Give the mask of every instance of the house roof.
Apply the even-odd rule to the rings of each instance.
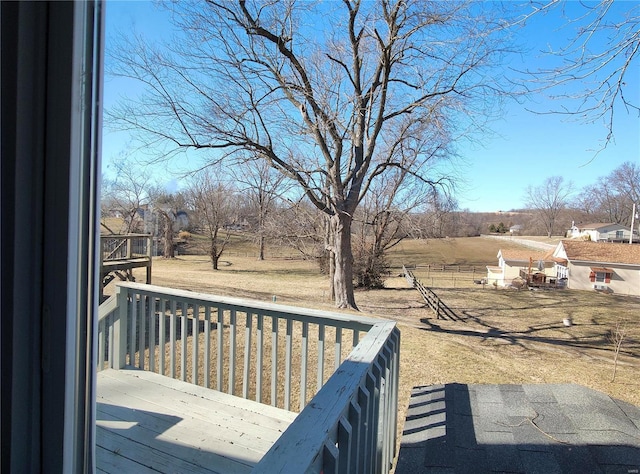
[[[568,240],[563,240],[561,243],[564,247],[567,257],[569,261],[581,261],[625,264],[640,265],[640,245],[631,245],[627,243],[616,243]]]
[[[614,270],[610,268],[602,267],[591,267],[591,271],[595,272],[606,273],[613,273]]]
[[[552,260],[551,256],[552,252],[548,251],[541,251],[529,249],[500,249],[498,255],[499,258],[500,254],[505,261],[520,261],[529,262],[531,258],[535,262],[541,260],[551,262]]]
[[[610,397],[604,393],[575,384],[556,384],[490,385],[449,383],[451,384],[414,387],[411,393],[395,473],[400,474],[423,472],[614,472],[633,472],[640,464],[640,407]]]
[[[625,227],[620,224],[612,223],[591,223],[589,224],[580,224],[577,226],[579,229],[586,230],[595,230],[606,227],[614,226]]]

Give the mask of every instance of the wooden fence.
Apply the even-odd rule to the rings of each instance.
[[[403,266],[403,271],[406,279],[409,285],[417,290],[418,290],[426,304],[433,310],[436,315],[436,319],[446,318],[453,320],[460,320],[459,316],[442,301],[432,290],[421,283],[406,266]]]

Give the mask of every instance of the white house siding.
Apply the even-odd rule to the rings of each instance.
[[[623,243],[612,243],[578,242],[571,240],[567,240],[559,243],[553,255],[557,262],[557,269],[567,260],[568,278],[567,287],[571,289],[594,290],[594,285],[601,285],[607,287],[616,294],[640,296],[640,246]],[[610,282],[593,282],[589,279],[593,268],[607,268],[612,270]]]
[[[568,285],[569,289],[590,290],[594,290],[594,284],[603,285],[611,289],[612,292],[616,294],[640,296],[640,272],[638,267],[606,264],[606,266],[613,269],[613,274],[609,283],[595,282],[590,281],[591,268],[604,266],[601,264],[578,262],[570,262],[568,266],[570,275]]]
[[[503,270],[503,280],[502,284],[503,286],[511,283],[513,279],[520,276],[520,266],[512,266],[515,265],[520,265],[524,268],[525,262],[514,262],[512,261],[508,262],[501,258],[499,264],[499,265]],[[526,264],[528,267],[528,262]]]
[[[501,268],[497,267],[487,266],[487,284],[493,285],[494,284],[501,286],[504,286],[504,274]]]
[[[568,231],[568,235],[573,238],[584,237],[589,236],[590,240],[595,242],[598,241],[628,241],[630,236],[630,229],[619,224],[611,224],[605,225],[578,228],[574,226]]]

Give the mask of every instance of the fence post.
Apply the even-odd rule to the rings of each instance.
[[[118,369],[124,368],[126,364],[127,334],[128,302],[128,292],[120,287],[118,286],[116,290],[118,310],[118,315],[113,324],[114,324],[113,332],[114,340],[109,342],[113,348],[113,361],[110,361],[110,367]]]
[[[132,254],[133,238],[131,237],[125,237],[126,245],[126,257],[127,259],[131,259],[132,258]]]

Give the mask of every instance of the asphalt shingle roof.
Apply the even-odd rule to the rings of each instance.
[[[633,264],[640,265],[640,245],[636,244],[632,245],[625,243],[599,242],[567,240],[563,240],[562,242],[568,258],[571,261],[582,261],[612,263]]]
[[[614,399],[603,393],[573,384],[514,385],[481,385],[447,384],[413,388],[405,425],[395,474],[434,473],[473,473],[498,472],[521,473],[638,473],[640,468],[640,409],[633,405]]]
[[[499,251],[504,259],[508,261],[522,261],[529,262],[531,257],[535,263],[540,260],[547,261],[551,261],[551,255],[552,251],[541,251],[529,249],[501,249]]]

